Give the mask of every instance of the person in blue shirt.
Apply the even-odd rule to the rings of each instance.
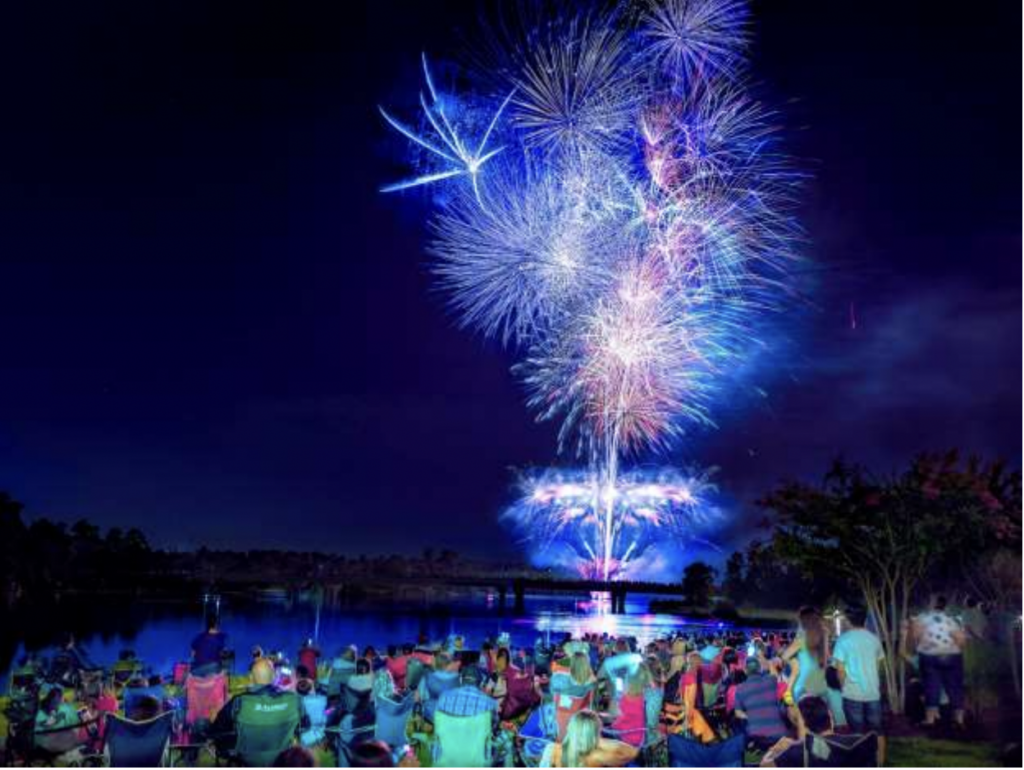
[[[208,619],[206,631],[197,635],[191,643],[192,659],[192,673],[197,676],[204,676],[215,673],[221,669],[221,655],[227,645],[227,635],[219,629],[217,620],[212,617]]]
[[[842,687],[843,708],[848,723],[854,733],[875,732],[879,734],[879,754],[884,758],[884,742],[882,736],[882,712],[879,664],[884,656],[881,643],[876,635],[864,628],[866,613],[860,609],[851,609],[846,612],[850,628],[839,636],[834,647],[833,654]]]

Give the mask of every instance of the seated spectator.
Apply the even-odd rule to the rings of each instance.
[[[641,663],[634,671],[629,674],[623,692],[616,705],[614,722],[610,726],[623,741],[637,747],[642,746],[645,742],[647,730],[647,716],[646,693],[651,687],[651,676],[646,664]]]
[[[422,706],[423,717],[429,721],[433,722],[433,712],[438,700],[446,691],[457,688],[459,684],[459,673],[450,669],[450,658],[444,653],[438,653],[434,659],[434,669],[429,671],[420,681],[418,696]]]
[[[404,690],[406,685],[405,680],[408,667],[409,655],[403,651],[400,655],[397,645],[388,645],[387,655],[385,659],[385,666],[392,676],[395,686],[399,690]]]
[[[782,738],[763,758],[761,767],[834,767],[847,766],[860,767],[877,765],[877,736],[835,735],[831,714],[826,700],[819,696],[806,696],[797,703],[797,738]]]
[[[251,683],[247,690],[232,697],[216,717],[213,730],[215,735],[226,736],[237,732],[237,721],[239,713],[244,710],[266,714],[278,714],[295,719],[297,728],[304,722],[308,725],[299,695],[295,692],[283,690],[275,684],[276,672],[274,666],[267,657],[261,657],[254,662],[250,670]]]
[[[561,743],[549,743],[540,762],[540,767],[622,767],[633,761],[639,752],[636,748],[624,742],[601,737],[602,721],[599,715],[588,709],[574,715],[569,722],[564,739]]]
[[[77,724],[81,721],[74,707],[63,699],[63,688],[59,685],[52,685],[45,693],[41,701],[40,706],[35,718],[35,724],[36,730],[49,730],[72,726]]]
[[[498,701],[481,690],[478,685],[476,672],[471,667],[460,673],[454,673],[458,685],[446,690],[439,696],[436,702],[436,710],[452,716],[475,716],[486,711],[498,712]]]
[[[597,685],[597,680],[591,667],[588,655],[581,651],[577,651],[570,657],[568,671],[560,670],[552,674],[550,682],[550,690],[553,695],[564,694],[574,698],[581,698],[594,691]]]
[[[497,701],[500,707],[508,690],[507,678],[511,668],[510,652],[505,646],[497,650],[493,672],[488,677],[483,690]]]
[[[127,719],[137,722],[144,722],[159,716],[163,711],[162,704],[160,700],[155,697],[148,695],[142,695],[134,699],[129,709],[126,709],[125,715]]]

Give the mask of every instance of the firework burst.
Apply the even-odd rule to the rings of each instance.
[[[556,503],[520,502],[508,513],[529,531],[560,542],[594,575],[611,580],[650,548],[655,531],[684,540],[682,523],[698,520],[701,495],[676,499],[666,489],[706,487],[668,483],[652,498],[640,499],[645,480],[619,468],[623,459],[672,446],[689,426],[712,426],[715,401],[723,386],[765,347],[761,332],[769,315],[786,308],[792,297],[792,267],[801,232],[791,213],[800,179],[779,149],[775,115],[752,97],[743,80],[748,33],[748,8],[738,0],[653,0],[633,15],[610,4],[575,14],[539,15],[482,36],[494,41],[484,89],[440,88],[424,55],[418,123],[406,123],[381,110],[387,123],[409,142],[411,175],[382,189],[386,192],[436,190],[431,242],[432,268],[462,324],[508,345],[518,357],[513,369],[526,386],[528,404],[542,420],[560,420],[560,448],[583,459],[588,469],[571,474],[587,504],[566,493]],[[473,82],[472,72],[445,83]],[[547,474],[536,482],[548,489]]]

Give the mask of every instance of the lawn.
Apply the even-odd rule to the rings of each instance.
[[[1001,756],[998,747],[994,743],[939,740],[926,737],[889,738],[887,765],[895,767],[1001,767]]]

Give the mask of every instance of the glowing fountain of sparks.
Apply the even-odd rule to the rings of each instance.
[[[549,471],[522,481],[522,497],[502,514],[523,535],[537,559],[558,559],[568,554],[583,578],[613,580],[631,576],[638,562],[662,546],[676,547],[681,543],[703,542],[705,533],[720,519],[716,510],[706,499],[715,490],[709,479],[710,472],[686,475],[670,468],[656,471],[631,471],[618,477],[613,484],[598,474],[588,471]]]

